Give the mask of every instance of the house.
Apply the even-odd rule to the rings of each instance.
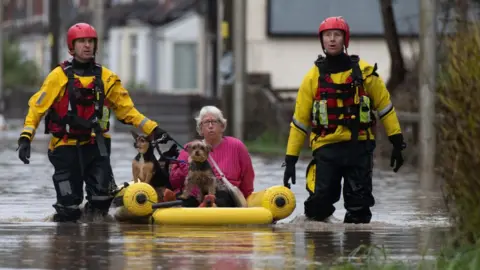
[[[128,0],[107,0],[105,4],[105,35],[100,48],[102,57],[101,62],[118,74],[124,83],[135,89],[147,89],[167,93],[185,93],[198,92],[202,75],[198,67],[201,26],[201,17],[195,10],[197,1],[193,0],[159,0],[136,1]],[[4,21],[3,28],[8,32],[10,37],[15,37],[26,58],[34,60],[46,76],[50,70],[50,53],[51,38],[48,33],[49,17],[49,0],[7,0],[4,7]],[[66,32],[69,26],[77,22],[87,22],[93,24],[93,16],[94,0],[59,0],[61,21],[60,54],[60,59],[66,59],[70,57],[65,44]]]
[[[129,89],[137,107],[151,118],[161,123],[163,128],[184,144],[197,133],[191,116],[205,104],[215,104],[216,100],[207,96],[201,97],[186,94],[197,94],[204,90],[203,83],[206,79],[200,68],[207,60],[198,52],[206,50],[206,46],[202,46],[205,34],[198,36],[207,29],[202,20],[203,5],[197,6],[202,0],[104,0],[104,27],[99,50],[102,58],[99,62],[107,66],[119,75],[124,85]],[[45,76],[50,72],[51,38],[49,34],[49,13],[51,0],[4,0],[4,17],[2,28],[6,39],[16,39],[24,57],[35,61]],[[59,4],[60,24],[59,50],[61,54],[60,60],[71,58],[66,47],[66,31],[73,23],[82,22],[93,23],[97,4],[97,0],[55,0]],[[27,91],[9,91],[5,115],[8,119],[19,119],[18,123],[23,123],[24,105],[32,94]],[[112,114],[111,129],[118,131],[127,131],[131,126],[112,124],[119,123]],[[156,95],[135,90],[149,90]],[[176,97],[168,94],[181,94]],[[5,126],[0,120],[0,127]]]
[[[107,62],[126,82],[147,89],[154,89],[160,92],[176,94],[185,94],[199,91],[199,81],[202,74],[199,68],[199,52],[200,16],[191,10],[180,19],[161,27],[153,27],[141,21],[132,20],[125,25],[112,27],[109,31],[109,43],[108,48],[109,54]]]
[[[305,74],[322,51],[317,34],[319,25],[324,18],[331,16],[343,16],[349,23],[351,30],[349,53],[359,55],[368,62],[378,64],[378,73],[387,81],[389,77],[390,67],[390,59],[387,45],[382,33],[384,33],[381,14],[378,0],[337,0],[333,1],[325,0],[248,0],[247,12],[248,53],[248,72],[268,72],[271,76],[271,81],[273,89],[293,89],[298,88]],[[402,1],[393,1],[394,9],[398,31],[401,37],[401,46],[403,54],[407,59],[415,57],[418,51],[418,13],[419,7],[418,0],[404,0]]]
[[[207,38],[205,30],[205,19],[198,11],[198,3],[205,3],[199,0],[108,0],[106,4],[106,33],[103,50],[103,62],[120,75],[123,81],[137,88],[153,89],[159,92],[176,94],[197,93],[206,93],[204,67],[209,58],[205,54],[204,42]],[[390,69],[390,58],[385,38],[380,8],[378,0],[295,0],[247,0],[247,72],[252,73],[268,73],[271,77],[271,84],[274,89],[297,89],[305,73],[312,65],[321,50],[317,34],[319,24],[325,17],[341,15],[349,22],[351,29],[351,37],[349,53],[359,55],[368,62],[378,64],[378,72],[386,81],[389,77]],[[49,45],[47,36],[48,16],[48,0],[8,0],[6,22],[7,27],[23,28],[14,32],[21,36],[21,47],[27,57],[36,61],[47,73],[49,69]],[[393,1],[395,16],[398,32],[401,38],[401,48],[408,65],[418,54],[419,0]],[[91,22],[91,11],[93,7],[93,0],[60,0],[64,29],[75,22],[82,21]],[[62,42],[64,57],[68,57],[64,43]]]

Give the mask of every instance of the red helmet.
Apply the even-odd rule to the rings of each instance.
[[[350,31],[348,23],[340,16],[336,17],[329,17],[327,18],[320,24],[318,32],[321,44],[323,49],[322,33],[323,31],[330,30],[334,29],[343,31],[344,33],[344,45],[347,49],[349,45]]]
[[[73,43],[76,39],[85,38],[91,38],[95,39],[95,43],[98,40],[97,33],[93,26],[89,24],[85,23],[78,23],[72,26],[71,26],[67,32],[67,46],[69,50],[69,51],[73,51],[74,48]],[[97,46],[96,44],[95,49],[95,51]]]

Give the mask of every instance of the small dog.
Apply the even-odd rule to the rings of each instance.
[[[163,171],[158,160],[156,158],[154,154],[154,147],[152,147],[150,137],[138,134],[134,131],[130,131],[134,139],[134,147],[137,149],[138,153],[132,161],[133,182],[142,182],[150,184],[156,191],[158,195],[158,202],[171,201],[176,199],[175,193],[171,190],[171,186],[167,176]]]
[[[211,151],[212,147],[201,141],[197,140],[188,145],[186,150],[189,152],[189,170],[186,178],[184,191],[180,197],[186,200],[190,195],[194,186],[198,186],[200,192],[198,200],[201,202],[205,199],[209,201],[209,202],[202,203],[202,206],[215,206],[214,203],[216,188],[216,179],[208,161],[208,156]]]
[[[137,149],[138,153],[132,162],[133,182],[142,182],[150,184],[156,170],[156,165],[157,161],[153,151],[153,147],[151,147],[150,141],[147,136],[139,135],[135,131],[131,131],[132,135],[134,139],[134,147]]]

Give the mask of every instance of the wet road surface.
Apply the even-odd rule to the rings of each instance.
[[[200,228],[118,224],[57,224],[43,221],[54,212],[51,205],[56,201],[51,176],[53,170],[46,156],[46,141],[39,136],[34,143],[31,164],[23,165],[17,158],[15,137],[18,133],[0,137],[0,218],[0,267],[10,269],[32,268],[37,269],[135,269],[256,269],[310,269],[340,257],[346,257],[361,244],[383,245],[392,259],[415,260],[423,254],[431,254],[440,248],[448,223],[444,213],[440,194],[420,191],[415,174],[390,172],[374,170],[374,193],[376,201],[371,225],[357,225],[329,224],[302,221],[303,202],[307,195],[304,180],[306,162],[299,162],[297,169],[297,184],[292,187],[297,199],[297,206],[293,215],[274,226]],[[131,177],[131,160],[135,154],[129,135],[115,134],[112,146],[112,165],[118,185]],[[259,190],[282,183],[283,172],[280,167],[281,160],[254,156],[253,161],[256,174],[255,190]],[[335,217],[342,220],[345,213],[342,198],[336,205]]]

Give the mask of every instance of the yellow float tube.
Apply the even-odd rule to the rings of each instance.
[[[261,191],[253,192],[247,199],[248,207],[178,207],[179,201],[159,203],[157,203],[157,194],[153,187],[145,183],[131,183],[126,185],[117,194],[115,199],[117,207],[114,215],[117,221],[123,222],[146,223],[151,223],[165,225],[251,225],[270,224],[288,217],[294,210],[296,206],[295,196],[291,190],[283,186],[273,186]]]

